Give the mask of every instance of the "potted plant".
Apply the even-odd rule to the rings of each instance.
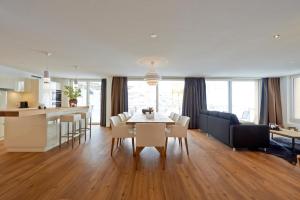
[[[81,96],[81,89],[72,87],[73,86],[64,86],[64,92],[63,90],[64,95],[66,95],[69,99],[69,106],[72,107],[76,107],[77,105],[77,98]]]

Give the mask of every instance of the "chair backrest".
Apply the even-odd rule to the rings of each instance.
[[[136,125],[136,146],[141,147],[164,147],[165,145],[165,131],[166,125],[163,123],[139,123],[137,124]]]
[[[126,116],[122,113],[118,114],[118,116],[119,116],[121,121],[124,122],[126,121]]]
[[[171,112],[169,116],[170,119],[173,119],[175,113],[173,112]]]
[[[127,121],[130,117],[130,116],[128,112],[123,112],[124,116],[125,115]]]
[[[112,116],[110,119],[112,127],[114,127],[118,126],[121,122],[120,117],[116,116]]]
[[[176,113],[174,113],[174,115],[172,119],[172,120],[176,122],[180,119],[180,115]]]
[[[179,125],[186,128],[187,129],[189,124],[190,118],[191,117],[185,116],[181,116],[179,120],[174,124]]]

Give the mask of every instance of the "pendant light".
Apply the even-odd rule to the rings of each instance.
[[[44,70],[43,75],[43,80],[44,84],[49,84],[51,81],[50,75],[48,70],[48,66],[46,66],[46,70]],[[49,57],[53,54],[49,52],[45,52],[46,56]],[[47,60],[48,62],[48,59]]]
[[[150,69],[148,73],[147,72],[144,78],[144,79],[148,84],[148,85],[152,86],[156,86],[161,79],[161,77],[155,70],[154,61],[151,61]]]

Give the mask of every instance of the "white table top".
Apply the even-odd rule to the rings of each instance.
[[[147,120],[146,115],[140,114],[136,114],[131,117],[126,123],[130,124],[141,123],[159,123],[174,124],[175,122],[168,117],[168,116],[157,113],[154,113],[154,119],[148,119]]]

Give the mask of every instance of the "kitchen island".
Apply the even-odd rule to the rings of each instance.
[[[87,105],[83,107],[54,108],[42,109],[33,108],[21,109],[10,109],[0,110],[0,117],[5,117],[5,129],[4,140],[6,148],[8,152],[44,152],[49,150],[59,145],[59,118],[61,115],[70,114],[81,112],[88,112],[89,108]],[[67,126],[63,125],[62,127],[63,135],[67,130]]]

